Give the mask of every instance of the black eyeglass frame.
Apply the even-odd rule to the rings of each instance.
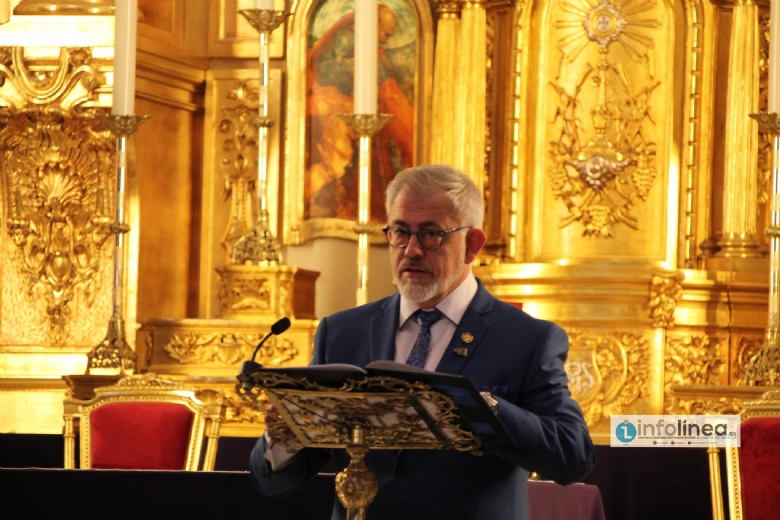
[[[454,228],[447,230],[439,230],[431,228],[423,228],[413,231],[402,226],[391,226],[389,225],[381,229],[387,242],[392,247],[402,249],[408,247],[412,236],[416,236],[421,248],[427,250],[437,250],[442,246],[447,235],[465,229],[469,229],[474,226],[463,226]],[[394,245],[390,240],[388,233],[392,230],[402,230],[408,233],[408,239],[406,243],[402,245]],[[426,247],[420,236],[420,232],[431,232],[440,238],[439,244],[435,247]]]

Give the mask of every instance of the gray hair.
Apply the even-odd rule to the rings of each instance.
[[[437,195],[444,195],[450,202],[460,225],[472,226],[478,228],[482,227],[484,212],[484,203],[481,191],[468,176],[451,166],[442,164],[415,166],[400,172],[387,187],[386,196],[386,209],[388,216],[394,200],[405,188],[418,199]]]

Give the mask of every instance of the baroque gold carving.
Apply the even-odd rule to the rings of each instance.
[[[181,335],[174,335],[163,348],[171,357],[178,360],[182,364],[207,364],[234,365],[246,359],[250,359],[257,344],[263,336],[259,335],[248,335],[232,333],[188,333]],[[298,354],[298,349],[287,339],[276,337],[270,337],[259,352],[258,363],[269,366],[278,366],[294,359]]]
[[[568,358],[564,366],[569,380],[569,385],[574,397],[582,408],[588,425],[592,426],[604,419],[616,414],[621,414],[628,407],[647,395],[647,381],[649,370],[649,354],[650,348],[648,340],[641,335],[630,333],[611,332],[606,334],[589,333],[578,329],[567,329],[571,344]]]
[[[712,341],[707,334],[700,336],[690,336],[682,338],[668,338],[664,365],[665,371],[665,379],[667,384],[717,384],[725,367],[724,360],[719,357],[718,340]]]
[[[273,267],[269,267],[267,272],[259,271],[248,273],[239,273],[235,276],[231,276],[231,271],[224,269],[217,269],[219,285],[218,296],[220,315],[270,313],[281,315],[293,315],[292,300],[291,301],[293,278],[288,276],[277,276]]]
[[[37,63],[33,65],[25,59],[23,47],[0,47],[0,105],[20,109],[28,105],[57,107],[67,111],[97,99],[100,88],[105,86],[105,79],[93,62],[91,50],[87,48],[61,48],[58,59],[53,63]]]
[[[671,385],[697,384],[717,385],[720,381],[720,376],[726,367],[725,362],[719,355],[719,340],[712,341],[707,334],[699,336],[689,336],[682,338],[667,338],[664,362],[664,372],[666,413],[673,413],[672,409],[673,405],[670,390]]]
[[[759,124],[758,147],[758,177],[757,194],[759,207],[770,200],[769,181],[772,175],[773,142],[774,136]],[[759,30],[761,35],[759,39],[759,111],[766,111],[768,107],[768,80],[769,56],[770,16],[759,16]]]
[[[62,48],[54,60],[26,59],[23,47],[0,47],[0,144],[5,192],[3,196],[7,202],[6,229],[15,247],[12,262],[3,275],[21,278],[12,282],[11,287],[23,287],[24,300],[18,293],[12,297],[26,309],[38,308],[38,300],[45,300],[43,323],[31,316],[27,322],[45,326],[47,343],[61,346],[69,335],[72,318],[71,302],[77,299],[90,308],[95,302],[95,292],[107,264],[102,246],[112,232],[112,191],[114,138],[100,126],[99,109],[87,108],[105,88],[105,80],[88,48]],[[85,315],[80,316],[80,329],[93,319]],[[26,314],[20,309],[14,309],[14,314]],[[79,330],[75,336],[83,336],[85,331]]]
[[[268,279],[256,279],[254,280],[239,280],[229,291],[225,291],[225,299],[220,298],[220,308],[227,310],[228,308],[232,310],[247,310],[254,309],[262,311],[266,311],[271,308],[270,293],[270,289],[267,287]],[[220,291],[220,295],[224,294]]]
[[[741,400],[733,397],[719,397],[687,399],[672,396],[665,408],[665,413],[670,414],[702,415],[709,414],[721,415],[724,414],[738,414],[742,411]]]
[[[681,283],[684,279],[684,275],[680,273],[665,273],[652,275],[649,300],[648,304],[654,328],[666,328],[674,325],[674,314],[678,303],[682,295],[683,291]]]
[[[630,213],[637,202],[646,200],[657,174],[656,157],[656,143],[647,135],[647,128],[655,123],[651,113],[653,93],[660,83],[654,79],[654,67],[650,51],[654,48],[653,31],[660,23],[644,14],[654,6],[654,1],[641,1],[634,5],[629,2],[570,0],[561,5],[556,23],[564,36],[557,42],[562,56],[555,81],[550,84],[558,99],[552,122],[559,127],[557,141],[550,143],[551,165],[547,171],[554,196],[565,203],[569,213],[560,220],[561,228],[579,221],[584,227],[583,236],[613,237],[612,227],[619,222],[637,230],[640,222]],[[627,75],[621,62],[609,59],[612,45],[618,45],[635,63],[637,70],[641,68],[648,81],[637,81],[635,74]],[[598,45],[598,61],[581,67],[567,67],[580,57],[582,52],[591,45]],[[563,86],[561,78],[571,73],[578,76],[572,86]],[[595,98],[586,87],[596,88]]]
[[[746,369],[749,362],[759,351],[763,345],[765,340],[764,336],[758,337],[743,337],[739,339],[737,346],[735,360],[734,364],[733,384],[742,385],[746,385]]]
[[[224,199],[230,201],[230,209],[229,224],[220,242],[226,251],[226,259],[231,259],[233,246],[238,239],[248,233],[256,217],[254,214],[256,190],[258,146],[258,128],[256,124],[259,101],[257,87],[250,87],[250,81],[238,81],[228,95],[226,105],[222,110],[222,118],[219,122],[219,132],[224,136],[219,149],[221,153],[220,167],[225,180],[224,189]]]

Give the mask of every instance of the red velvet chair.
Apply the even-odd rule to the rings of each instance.
[[[226,413],[222,393],[212,390],[197,390],[173,381],[158,378],[153,373],[126,377],[113,386],[96,388],[94,398],[86,401],[68,398],[64,402],[65,438],[65,468],[75,468],[75,431],[80,429],[80,468],[127,469],[208,471],[214,469],[220,425]],[[207,439],[205,454],[201,459],[204,438]]]
[[[767,520],[780,518],[780,391],[775,390],[764,393],[760,400],[743,403],[740,448],[728,448],[726,452],[727,462],[727,476],[729,492],[729,506],[731,520]]]

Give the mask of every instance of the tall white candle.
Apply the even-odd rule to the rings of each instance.
[[[355,9],[354,82],[354,114],[375,114],[377,110],[377,90],[378,74],[377,70],[378,52],[378,0],[355,0],[356,4]]]
[[[274,10],[274,0],[255,0],[255,9],[266,10]]]
[[[768,84],[768,111],[771,113],[776,113],[780,111],[780,62],[780,22],[780,0],[771,0],[770,15],[770,27],[771,25],[769,44],[769,61]]]
[[[118,115],[133,115],[135,98],[136,54],[138,0],[115,0],[115,33],[114,56],[114,76],[112,113]]]

